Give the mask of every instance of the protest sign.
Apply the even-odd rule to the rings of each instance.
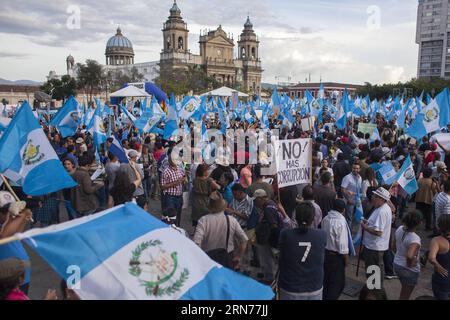
[[[358,132],[361,132],[365,134],[367,133],[371,135],[372,135],[374,131],[377,126],[376,124],[368,123],[359,123],[358,126]]]
[[[277,141],[275,145],[277,152],[277,156],[276,158],[277,162],[278,188],[312,182],[312,139],[297,139],[295,140],[283,140]]]
[[[305,118],[301,119],[301,126],[303,131],[312,131],[314,127],[314,123],[315,119],[314,117],[307,117],[309,118]]]

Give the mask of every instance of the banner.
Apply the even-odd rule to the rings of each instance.
[[[368,133],[371,135],[372,135],[374,131],[377,127],[377,125],[376,124],[368,123],[359,123],[358,126],[358,132],[361,132],[365,134]]]
[[[281,140],[276,142],[277,158],[277,164],[278,186],[280,188],[299,184],[312,183],[312,139],[297,139],[295,140]]]

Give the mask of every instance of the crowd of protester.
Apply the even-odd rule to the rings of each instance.
[[[450,182],[447,169],[450,164],[450,152],[427,137],[420,141],[402,136],[393,123],[378,116],[376,120],[381,137],[375,140],[357,130],[358,121],[348,124],[347,130],[341,131],[320,124],[313,132],[306,132],[296,125],[290,130],[283,129],[279,139],[313,138],[313,184],[277,188],[277,175],[263,176],[264,163],[251,163],[250,158],[256,147],[247,141],[243,150],[235,148],[234,158],[242,157],[246,160],[240,164],[217,156],[226,146],[217,146],[213,138],[202,148],[205,162],[194,164],[179,163],[173,159],[172,153],[178,142],[164,140],[160,135],[150,134],[142,136],[132,127],[113,130],[114,136],[121,144],[129,160],[123,163],[109,149],[114,140],[109,139],[97,156],[91,134],[80,128],[74,136],[63,139],[57,131],[43,124],[44,130],[67,171],[77,183],[77,187],[37,198],[26,197],[17,185],[12,187],[28,206],[14,218],[9,209],[14,200],[8,191],[0,193],[0,240],[31,227],[41,227],[63,222],[63,212],[67,212],[68,219],[75,219],[132,201],[148,212],[151,202],[161,212],[162,220],[191,239],[213,259],[225,266],[273,286],[281,300],[337,300],[343,292],[351,254],[361,254],[367,279],[371,277],[370,267],[376,266],[380,270],[381,287],[376,289],[364,287],[360,299],[385,299],[384,281],[390,279],[401,282],[401,296],[389,298],[410,299],[427,259],[435,270],[430,278],[434,299],[448,300],[450,292]],[[30,280],[29,258],[19,241],[0,246],[0,299],[18,300],[27,299]],[[386,185],[378,170],[388,162],[398,171],[409,156],[412,161],[419,188],[415,195],[409,195],[397,184]],[[361,225],[363,233],[361,248],[354,248],[352,241]],[[360,200],[365,217],[360,224],[355,221],[355,212]],[[64,287],[64,298],[76,298],[76,293]],[[56,299],[56,291],[49,291],[45,299]],[[430,245],[423,248],[424,236],[432,238]],[[231,127],[249,127],[235,120]],[[97,178],[90,178],[99,168],[104,170]],[[273,120],[270,125],[276,128],[280,124]]]

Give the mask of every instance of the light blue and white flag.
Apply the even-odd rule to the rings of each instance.
[[[370,142],[371,140],[372,142],[378,140],[379,140],[381,141],[381,137],[379,133],[378,128],[375,128],[370,138]]]
[[[356,197],[355,212],[355,216],[354,221],[356,225],[359,225],[357,233],[353,239],[353,241],[349,241],[349,253],[351,256],[355,256],[355,251],[354,246],[359,245],[361,244],[362,238],[362,232],[361,225],[360,225],[363,218],[363,209],[361,196],[359,193]]]
[[[54,118],[50,122],[50,126],[53,126],[57,128],[63,138],[69,137],[74,135],[80,123],[80,116],[78,108],[78,103],[72,95],[64,104],[62,108],[58,111]]]
[[[0,140],[0,173],[7,171],[16,175],[21,178],[19,182],[22,186],[25,194],[33,196],[38,196],[48,194],[59,190],[76,186],[76,182],[72,179],[62,165],[58,157],[34,115],[29,104],[25,101],[14,117]]]
[[[318,116],[320,111],[322,110],[322,108],[317,99],[313,97],[309,90],[306,90],[305,94],[307,99],[309,110],[309,114],[313,116]]]
[[[404,162],[402,166],[395,179],[402,188],[410,195],[414,194],[418,189],[418,186],[414,170],[413,165],[409,156],[408,157]]]
[[[74,291],[84,300],[260,300],[272,299],[274,295],[271,288],[245,276],[225,268],[215,262],[193,242],[178,231],[160,221],[133,203],[128,203],[99,213],[42,229],[34,229],[17,236],[39,254],[66,282],[71,275],[68,271],[70,266],[78,266],[82,276],[75,286]]]
[[[186,101],[181,107],[181,109],[179,113],[179,117],[184,120],[186,120],[190,119],[200,106],[201,104],[201,100],[197,97],[192,97]]]
[[[116,138],[115,136],[111,136],[111,137],[113,140],[113,141],[108,151],[109,152],[115,155],[121,163],[129,163],[129,161],[125,151],[120,143]]]
[[[97,150],[99,150],[101,144],[106,142],[107,138],[107,134],[106,131],[102,117],[102,113],[101,109],[97,107],[91,122],[87,128],[93,137],[93,140]]]
[[[120,108],[121,112],[125,114],[132,122],[133,124],[136,120],[136,117],[128,111],[126,107],[122,105],[120,105]]]
[[[168,107],[168,113],[167,118],[165,124],[163,135],[163,138],[167,140],[173,136],[178,132],[178,116],[176,108],[176,104],[174,95],[172,92],[170,99],[170,101]]]
[[[397,176],[397,171],[396,173],[395,169],[390,161],[384,163],[382,167],[379,170],[379,172],[383,180],[386,185],[391,185],[395,180]]]

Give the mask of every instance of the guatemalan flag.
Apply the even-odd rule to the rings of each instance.
[[[80,117],[78,107],[78,103],[72,95],[65,103],[61,109],[57,113],[50,123],[50,125],[57,128],[61,134],[63,138],[74,135],[80,123]]]
[[[408,157],[404,162],[402,166],[395,179],[402,188],[410,195],[414,194],[418,189],[418,186],[417,181],[415,176],[415,172],[410,157]]]
[[[73,276],[73,266],[79,267],[80,279],[75,283],[70,283],[76,293],[84,300],[240,300],[262,300],[271,299],[274,295],[271,288],[252,279],[225,268],[213,261],[193,242],[178,231],[158,220],[133,203],[128,203],[99,213],[42,229],[34,229],[17,236],[23,240],[38,254],[66,281]]]
[[[122,163],[129,163],[129,161],[125,151],[119,141],[117,140],[115,136],[111,136],[111,137],[113,140],[113,141],[108,151],[117,157],[121,164]]]
[[[449,118],[450,112],[449,108],[450,108],[449,92],[447,88],[439,94],[425,107],[421,111],[416,117],[414,122],[412,124],[407,130],[406,133],[411,136],[418,140],[419,140],[427,134],[441,129],[446,127],[448,123],[450,123]]]
[[[122,113],[123,113],[134,123],[136,121],[136,117],[128,111],[126,107],[122,105],[120,105],[120,109]]]
[[[200,107],[201,101],[198,97],[191,97],[183,104],[179,113],[179,117],[184,120],[189,120],[199,107]]]
[[[93,135],[93,140],[97,150],[99,149],[101,144],[106,142],[107,138],[107,134],[106,131],[102,117],[102,112],[98,106],[95,111],[94,115],[89,126],[88,127],[89,132]]]
[[[387,185],[391,185],[395,180],[397,176],[397,173],[391,162],[387,162],[383,164],[383,165],[379,170],[379,172],[382,178],[384,183]]]
[[[28,195],[35,196],[45,195],[62,189],[74,187],[77,185],[64,168],[33,113],[29,104],[25,101],[13,119],[0,140],[0,172],[8,175],[17,177],[15,181],[22,185],[24,193]]]

